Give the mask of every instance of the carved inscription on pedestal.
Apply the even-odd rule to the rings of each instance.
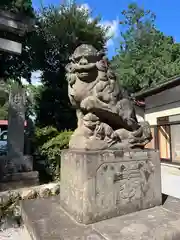
[[[133,200],[140,201],[143,196],[144,198],[149,190],[149,180],[154,170],[153,168],[154,166],[150,160],[147,160],[139,162],[129,162],[119,163],[121,162],[113,163],[105,163],[101,165],[97,171],[96,180],[96,204],[100,207],[107,208],[117,207],[117,205],[123,205],[129,203]]]
[[[159,153],[152,150],[148,151],[129,151],[131,152],[114,151],[82,152],[78,150],[64,150],[61,156],[61,192],[60,197],[63,208],[75,218],[78,222],[87,224],[113,217],[120,216],[141,210],[160,205],[162,197],[161,195],[160,168]]]

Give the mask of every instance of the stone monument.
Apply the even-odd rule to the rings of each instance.
[[[87,224],[105,219],[122,215],[132,212],[157,206],[161,204],[160,160],[158,151],[152,150],[144,149],[145,146],[152,138],[149,124],[146,122],[138,123],[135,113],[134,107],[131,101],[124,97],[116,79],[115,75],[111,69],[103,51],[97,51],[93,46],[84,44],[76,48],[70,59],[70,63],[66,66],[67,74],[69,99],[72,105],[76,108],[77,118],[78,119],[77,128],[70,139],[69,148],[62,153],[61,164],[61,192],[60,197],[62,207],[80,223]]]
[[[20,159],[24,152],[24,132],[25,112],[25,90],[21,87],[17,86],[17,88],[15,89],[11,89],[9,97],[8,122],[8,154],[11,156],[19,157]],[[18,135],[18,139],[17,141],[17,137]]]
[[[9,95],[8,124],[8,151],[7,156],[0,156],[0,190],[6,190],[6,189],[22,187],[32,185],[36,185],[39,180],[38,176],[38,172],[33,171],[33,164],[32,157],[28,156],[24,156],[24,133],[25,111],[25,92],[21,85],[12,88]],[[0,51],[7,52],[20,55],[22,51],[22,45],[19,41],[24,34],[32,29],[34,22],[33,20],[27,17],[9,12],[0,10],[0,31],[8,33],[9,31],[11,34],[11,38],[13,35],[13,39],[17,38],[18,42],[3,38],[0,38]]]
[[[29,156],[24,156],[24,149],[25,143],[24,138],[25,132],[24,134],[25,128],[24,130],[25,120],[25,106],[26,96],[25,89],[21,86],[19,84],[15,84],[12,88],[10,92],[9,99],[8,120],[8,158],[12,160],[11,161],[12,167],[11,172],[28,172],[33,170],[33,162],[31,157]]]
[[[24,138],[25,132],[24,134],[25,128],[25,91],[23,87],[18,84],[15,84],[10,91],[9,97],[8,120],[8,144],[7,155],[2,155],[0,158],[0,174],[1,172],[0,181],[0,191],[16,188],[34,185],[38,184],[39,180],[38,176],[38,172],[33,171],[33,160],[32,156],[28,155],[24,155],[24,149],[25,143]]]

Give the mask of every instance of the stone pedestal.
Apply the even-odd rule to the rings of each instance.
[[[108,150],[104,151],[88,151],[84,152],[75,150],[66,150],[62,152],[61,165],[61,191],[60,195],[61,205],[77,222],[87,224],[114,217],[161,205],[162,200],[161,191],[161,184],[160,165],[159,152],[154,150],[134,151],[133,150],[129,152]]]
[[[22,172],[10,174],[8,174],[1,179],[0,184],[0,191],[5,191],[10,190],[27,187],[35,186],[39,184],[39,173],[36,171],[33,171],[29,172]]]
[[[31,156],[25,155],[27,156],[22,156],[21,159],[17,158],[13,158],[13,162],[12,159],[8,156],[0,156],[0,191],[4,191],[14,189],[25,187],[33,186],[39,184],[39,176],[38,172],[34,171],[33,170],[33,160]]]

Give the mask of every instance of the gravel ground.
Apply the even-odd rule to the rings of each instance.
[[[0,231],[0,240],[32,240],[30,236],[25,227],[22,226],[18,228],[10,228]]]

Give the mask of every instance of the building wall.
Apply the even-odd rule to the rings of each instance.
[[[151,126],[152,125],[156,125],[157,123],[157,118],[160,117],[169,116],[173,115],[180,114],[180,86],[176,86],[178,87],[171,88],[157,94],[150,96],[145,99],[146,108],[145,109],[145,120],[149,122]]]
[[[136,115],[138,122],[143,122],[145,117],[145,113],[144,108],[140,107],[136,105],[135,106]]]
[[[180,180],[180,172],[179,168],[180,164],[180,124],[175,124],[175,123],[171,125],[171,123],[180,121],[180,86],[178,86],[164,91],[158,94],[150,96],[145,99],[146,108],[145,109],[145,120],[149,121],[150,125],[157,125],[157,118],[160,117],[171,116],[168,118],[170,125],[168,126],[155,126],[153,133],[157,133],[153,136],[154,140],[152,145],[151,143],[151,148],[157,148],[159,149],[161,161],[163,161],[161,164],[161,175],[162,189],[162,193],[178,198],[180,198],[180,192],[179,188]],[[168,137],[170,131],[171,138]],[[158,145],[155,146],[155,141]],[[163,134],[160,133],[163,132]]]

